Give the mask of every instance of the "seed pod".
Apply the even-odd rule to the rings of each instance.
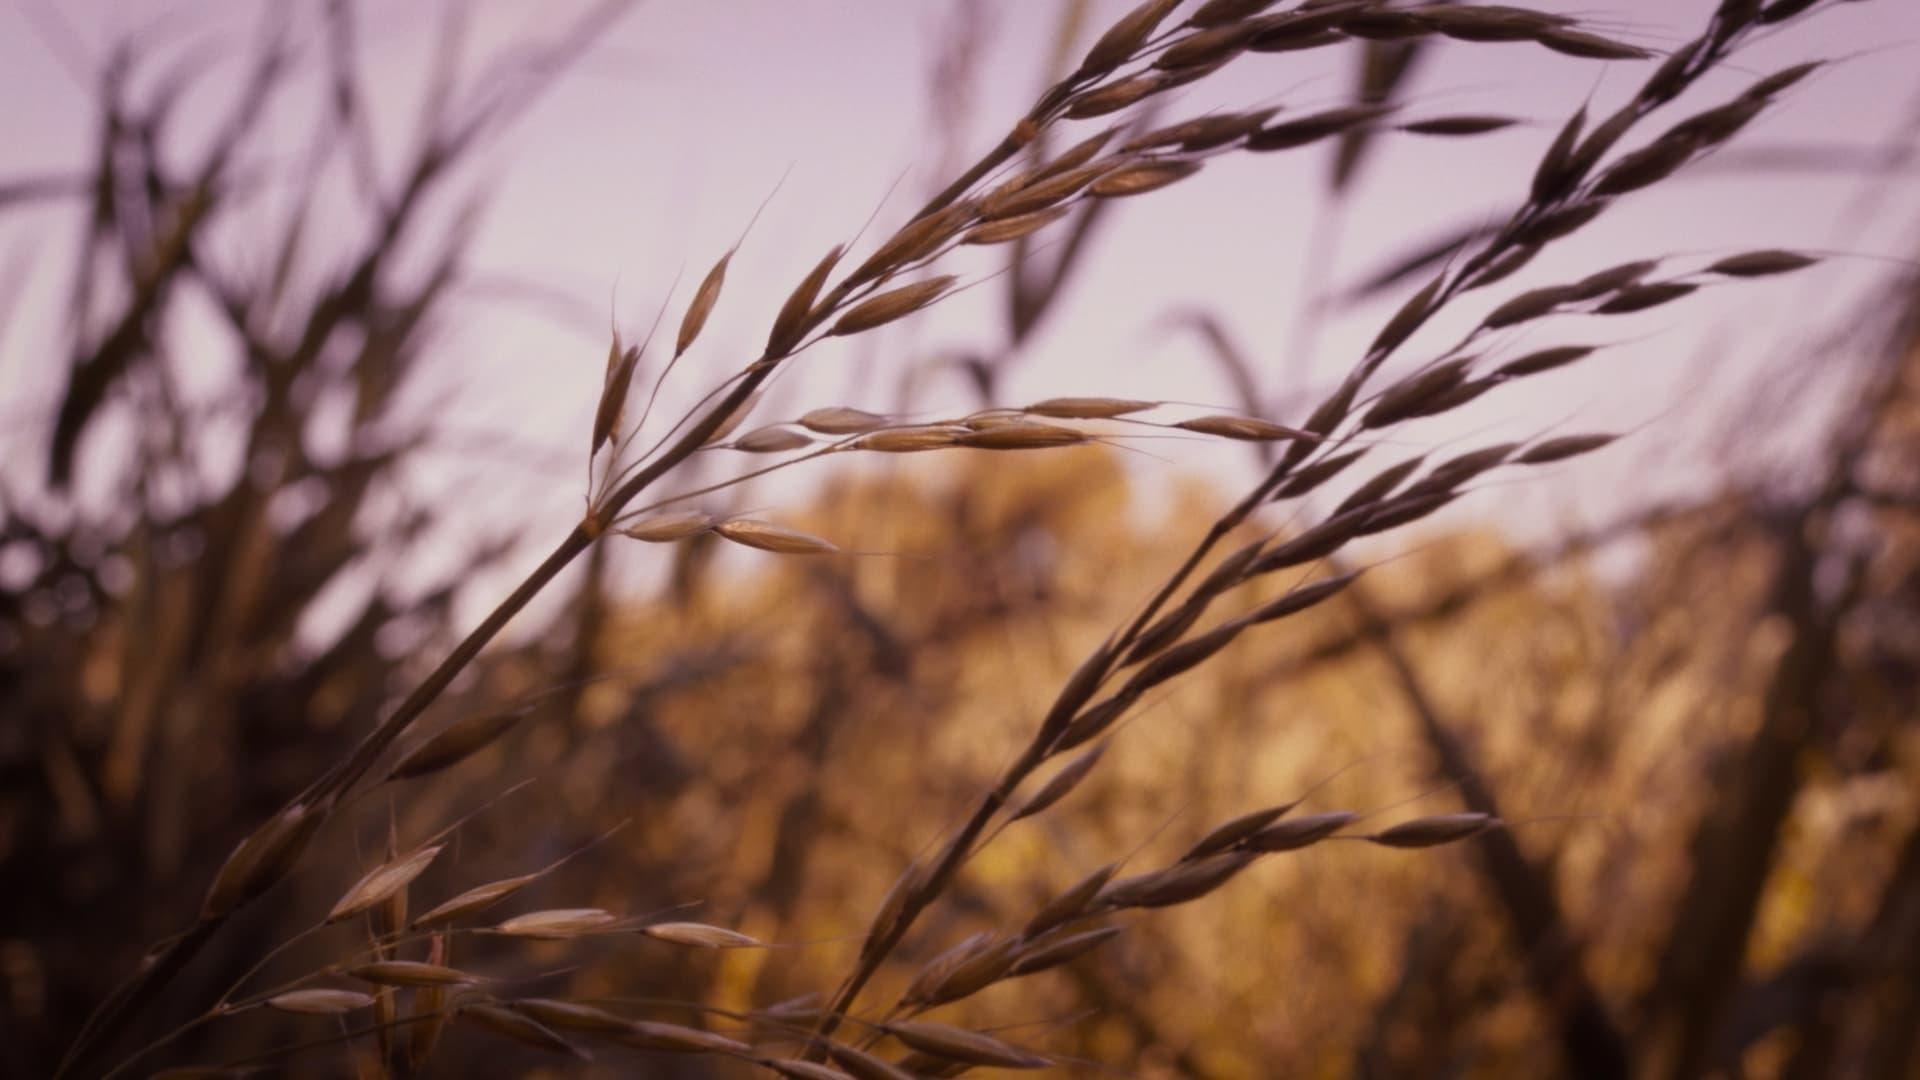
[[[1749,252],[1719,260],[1707,268],[1707,272],[1742,278],[1762,277],[1792,272],[1817,264],[1817,258],[1790,251],[1774,249]]]
[[[1157,402],[1101,397],[1062,397],[1047,399],[1026,407],[1024,411],[1030,414],[1059,419],[1110,419],[1154,408]]]
[[[817,320],[814,316],[814,305],[826,280],[844,253],[844,245],[836,245],[815,266],[788,297],[777,315],[770,332],[765,353],[771,357],[786,356],[801,341]]]
[[[1239,815],[1209,831],[1182,856],[1182,861],[1192,861],[1230,849],[1291,811],[1299,803],[1292,802]]]
[[[1228,852],[1115,881],[1102,890],[1097,902],[1105,906],[1116,908],[1163,907],[1191,901],[1216,890],[1251,863],[1256,856],[1245,852]]]
[[[522,708],[508,712],[473,714],[462,718],[402,756],[387,775],[387,781],[416,778],[449,768],[493,742],[528,714],[528,709]]]
[[[237,845],[215,876],[202,905],[201,919],[211,920],[223,917],[262,894],[289,871],[328,814],[330,801],[317,804],[296,803],[279,812]]]
[[[633,1021],[621,1032],[613,1036],[614,1041],[634,1049],[680,1053],[714,1053],[744,1057],[753,1054],[752,1046],[716,1032],[669,1023],[650,1021]]]
[[[1110,926],[1035,941],[1021,951],[1012,965],[1010,975],[1016,977],[1037,973],[1059,966],[1087,953],[1111,940],[1122,932],[1122,927]]]
[[[913,313],[933,303],[949,290],[958,280],[954,275],[942,275],[927,280],[899,287],[869,298],[846,312],[834,324],[830,334],[844,336],[870,330]]]
[[[822,538],[767,522],[750,519],[731,519],[715,526],[715,531],[725,539],[744,546],[781,554],[825,554],[840,551],[837,546]]]
[[[1088,776],[1104,754],[1109,744],[1103,741],[1079,755],[1059,770],[1043,785],[1011,812],[1009,820],[1019,820],[1042,812],[1058,802],[1073,791]]]
[[[1548,30],[1571,23],[1567,16],[1497,5],[1475,5],[1456,8],[1425,6],[1420,11],[1421,19],[1431,28],[1449,37],[1472,42],[1500,42],[1529,41]]]
[[[1505,129],[1520,122],[1512,117],[1488,115],[1459,115],[1433,118],[1401,125],[1400,130],[1414,134],[1451,137],[1479,135]]]
[[[833,435],[855,434],[870,431],[888,424],[888,417],[849,407],[829,407],[810,411],[802,416],[799,421],[800,425],[817,433]]]
[[[346,973],[355,978],[378,985],[420,988],[424,987],[471,984],[480,981],[476,975],[438,964],[409,961],[392,960],[373,962],[352,967]]]
[[[1197,590],[1188,600],[1162,616],[1140,633],[1122,661],[1122,667],[1137,664],[1162,651],[1176,642],[1195,624],[1208,607],[1212,597]]]
[[[1286,617],[1321,603],[1344,590],[1361,573],[1356,571],[1297,588],[1259,608],[1244,618],[1246,624],[1258,624]]]
[[[1751,86],[1745,96],[1749,98],[1766,100],[1797,84],[1808,76],[1826,65],[1826,61],[1817,60],[1802,63],[1785,68],[1761,79]]]
[[[500,880],[471,888],[444,902],[414,919],[411,924],[414,929],[443,923],[478,912],[507,897],[539,879],[542,875],[535,873]]]
[[[813,446],[813,441],[805,435],[780,425],[769,425],[755,430],[737,438],[730,444],[733,449],[751,453],[779,453]]]
[[[1015,1069],[1045,1068],[1052,1063],[1050,1059],[978,1032],[930,1021],[898,1021],[885,1026],[884,1030],[909,1047],[933,1056],[975,1065]]]
[[[710,513],[695,510],[660,513],[640,518],[622,530],[623,535],[640,541],[657,543],[678,541],[710,531],[720,520]]]
[[[1543,441],[1521,454],[1515,463],[1525,465],[1546,464],[1587,453],[1605,446],[1616,440],[1620,436],[1611,434],[1587,434],[1561,437]]]
[[[583,1049],[576,1046],[536,1020],[512,1009],[494,1004],[475,1003],[461,1006],[456,1017],[490,1032],[539,1049],[567,1054],[582,1060],[590,1060],[591,1056]]]
[[[1311,50],[1350,41],[1345,34],[1332,30],[1298,33],[1285,32],[1269,27],[1251,41],[1248,46],[1249,52],[1269,54]]]
[[[648,937],[674,944],[713,949],[757,948],[765,944],[758,939],[735,930],[693,922],[667,922],[642,927],[639,932]]]
[[[1022,239],[1063,218],[1071,210],[1070,206],[1059,205],[976,225],[962,236],[960,242],[967,245],[991,245]]]
[[[1331,432],[1347,415],[1363,381],[1363,370],[1352,374],[1342,382],[1341,386],[1317,407],[1304,426],[1307,432],[1316,436],[1324,436]]]
[[[1633,286],[1622,290],[1613,297],[1595,309],[1596,314],[1620,314],[1635,313],[1665,304],[1684,297],[1698,290],[1699,285],[1686,282],[1665,282]]]
[[[754,391],[743,398],[733,407],[707,435],[702,446],[712,446],[720,443],[741,425],[758,404],[762,396],[763,391]]]
[[[1147,40],[1158,26],[1181,0],[1146,0],[1111,25],[1096,41],[1085,56],[1077,73],[1078,78],[1088,78],[1104,74],[1128,60]]]
[[[726,273],[733,251],[729,251],[718,260],[702,281],[685,313],[677,335],[675,357],[683,355],[702,331],[719,297],[725,281]]]
[[[325,920],[329,925],[364,913],[406,887],[425,870],[443,849],[444,845],[433,845],[384,863],[367,874],[350,888],[333,906]]]
[[[607,927],[617,920],[611,912],[597,908],[576,908],[572,909],[550,909],[533,912],[507,919],[494,928],[495,932],[509,936],[524,937],[540,940],[562,940],[587,934]]]
[[[1090,699],[1109,669],[1112,655],[1104,644],[1084,659],[1063,684],[1042,722],[1041,729],[1043,738],[1054,736],[1064,730],[1075,714]]]
[[[1176,427],[1204,434],[1244,441],[1264,442],[1291,439],[1305,439],[1311,436],[1306,432],[1256,418],[1224,415],[1212,415],[1179,422]]]
[[[1373,508],[1361,508],[1329,518],[1263,553],[1249,568],[1249,576],[1256,576],[1318,560],[1334,552],[1360,532]]]
[[[1025,216],[1063,202],[1112,169],[1115,163],[1107,161],[1081,167],[1001,193],[995,193],[982,201],[981,214],[984,219],[993,220]]]
[[[1112,878],[1119,868],[1119,863],[1110,863],[1089,874],[1074,885],[1054,897],[1035,914],[1022,929],[1022,937],[1030,941],[1055,928],[1078,918],[1089,910],[1094,899]]]
[[[1167,87],[1170,81],[1160,73],[1148,72],[1080,93],[1070,100],[1064,112],[1068,119],[1082,119],[1106,115],[1126,108]]]
[[[1363,448],[1330,456],[1298,472],[1275,492],[1274,501],[1302,496],[1317,488],[1362,457],[1367,451]]]
[[[590,452],[596,454],[612,437],[617,429],[641,354],[639,345],[622,350],[617,332],[610,350],[608,369],[592,426]]]
[[[1511,242],[1541,247],[1571,234],[1597,218],[1611,204],[1602,197],[1551,210],[1535,218],[1511,233]]]
[[[1263,828],[1246,838],[1244,845],[1248,850],[1261,853],[1274,853],[1290,851],[1312,845],[1330,836],[1356,819],[1358,815],[1349,811],[1333,811],[1280,821]]]
[[[335,1016],[371,1006],[375,1001],[371,995],[356,991],[317,988],[291,991],[268,998],[265,1003],[268,1008],[283,1012]]]
[[[851,445],[852,449],[891,453],[908,453],[956,447],[961,436],[971,434],[967,428],[957,425],[928,425],[922,426],[890,429],[872,432],[857,439]]]
[[[1458,813],[1426,817],[1402,823],[1365,838],[1371,842],[1383,846],[1403,848],[1421,848],[1453,842],[1473,836],[1497,824],[1497,820],[1484,813]]]

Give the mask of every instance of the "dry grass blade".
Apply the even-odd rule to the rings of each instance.
[[[388,781],[417,778],[449,768],[477,752],[497,739],[527,715],[526,708],[511,711],[470,715],[461,719],[405,754],[397,761],[387,776]]]
[[[885,1030],[908,1047],[933,1056],[980,1066],[1014,1069],[1034,1069],[1046,1067],[1053,1063],[1048,1058],[981,1033],[950,1025],[926,1021],[902,1021],[886,1025]]]
[[[694,922],[671,922],[648,925],[638,931],[645,936],[673,944],[712,949],[760,948],[765,943],[749,935],[731,929]]]
[[[841,550],[830,541],[804,532],[767,522],[751,519],[732,519],[716,525],[714,531],[729,541],[748,547],[780,554],[798,555],[835,553]]]
[[[335,1016],[369,1007],[375,1002],[370,994],[349,990],[317,988],[291,991],[273,996],[265,1001],[266,1006],[277,1011],[304,1014]]]
[[[598,908],[576,908],[572,909],[548,909],[524,914],[504,920],[493,928],[496,933],[539,940],[563,940],[605,929],[618,921],[614,913]]]
[[[1377,845],[1401,848],[1422,848],[1454,842],[1476,835],[1497,824],[1497,820],[1484,813],[1455,813],[1422,818],[1402,823],[1364,838]]]
[[[414,919],[410,925],[415,928],[439,925],[480,911],[512,895],[540,878],[542,874],[534,873],[500,880],[473,887],[438,905]]]
[[[660,513],[640,518],[621,530],[623,535],[640,541],[656,543],[679,541],[710,531],[718,524],[720,519],[709,513],[698,510]]]
[[[432,845],[388,862],[370,872],[343,894],[326,916],[326,922],[333,923],[364,913],[404,889],[427,868],[443,849],[445,845]]]
[[[924,281],[900,287],[877,295],[856,305],[837,320],[831,331],[832,335],[843,336],[864,332],[896,320],[928,306],[952,288],[958,279],[952,275],[942,275]]]
[[[461,1007],[456,1014],[457,1018],[487,1031],[542,1050],[570,1055],[581,1060],[591,1060],[591,1055],[537,1020],[504,1006],[487,1003],[473,1003]]]

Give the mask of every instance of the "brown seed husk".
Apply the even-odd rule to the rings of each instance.
[[[1201,162],[1190,160],[1155,160],[1124,165],[1104,174],[1088,186],[1088,195],[1099,198],[1116,198],[1133,196],[1161,189],[1197,173],[1201,168]]]
[[[955,439],[958,446],[994,450],[1019,450],[1052,448],[1077,445],[1087,442],[1089,437],[1085,432],[1062,426],[1030,422],[1011,421],[995,424],[980,430],[971,430]]]
[[[372,995],[356,991],[317,988],[291,991],[268,998],[265,1003],[268,1008],[283,1012],[335,1016],[371,1006],[375,1000]]]
[[[835,323],[831,331],[833,335],[844,336],[867,331],[896,320],[928,306],[948,291],[958,281],[954,275],[942,275],[927,280],[899,287],[869,298],[846,312]]]
[[[1274,501],[1301,496],[1317,488],[1355,462],[1368,451],[1362,448],[1331,456],[1298,472],[1275,492]]]
[[[744,546],[781,554],[799,555],[836,553],[840,549],[831,542],[819,537],[772,523],[750,519],[733,519],[716,524],[715,531],[725,539]]]
[[[766,350],[768,356],[784,356],[797,346],[816,322],[814,305],[826,280],[844,253],[844,245],[836,245],[815,266],[788,297],[777,315],[770,332]]]
[[[1037,973],[1059,966],[1087,953],[1111,940],[1122,932],[1122,927],[1110,926],[1075,933],[1053,936],[1031,943],[1020,951],[1009,972],[1010,976],[1022,976]]]
[[[1088,911],[1094,899],[1119,869],[1118,862],[1108,864],[1094,871],[1050,900],[1034,915],[1022,929],[1022,937],[1030,941],[1053,929],[1076,919]]]
[[[719,297],[724,284],[727,268],[733,253],[729,251],[718,260],[703,280],[683,317],[676,340],[676,357],[685,353],[703,329]]]
[[[1257,23],[1243,22],[1206,29],[1173,42],[1154,59],[1153,66],[1163,69],[1174,70],[1220,63],[1241,52],[1262,29]]]
[[[992,245],[1022,239],[1059,220],[1070,212],[1071,206],[1057,205],[1028,213],[982,223],[968,230],[961,238],[960,243],[970,245]]]
[[[406,887],[426,869],[443,849],[445,845],[431,845],[387,862],[367,874],[344,894],[331,909],[325,921],[335,923],[366,912]]]
[[[1029,406],[1022,411],[1035,415],[1061,419],[1109,419],[1155,408],[1158,402],[1102,397],[1062,397],[1047,399]]]
[[[1027,216],[1066,200],[1112,169],[1115,163],[1107,161],[1092,164],[1075,169],[1001,193],[988,196],[981,204],[981,216],[988,221]]]
[[[816,409],[804,414],[798,422],[802,426],[817,433],[833,435],[858,434],[885,426],[889,421],[888,417],[849,407],[842,406]]]
[[[654,514],[639,519],[622,530],[623,535],[640,541],[656,543],[679,541],[709,531],[718,523],[718,517],[704,511],[692,510]]]
[[[779,453],[808,447],[813,444],[813,440],[801,433],[780,425],[770,425],[745,434],[734,440],[730,447],[744,452],[757,453]]]
[[[540,878],[541,874],[535,873],[500,880],[471,888],[440,904],[414,919],[411,925],[415,928],[435,925],[478,912],[517,892]]]
[[[1612,298],[1594,309],[1599,314],[1623,314],[1640,312],[1680,299],[1698,290],[1699,285],[1687,282],[1664,282],[1632,286],[1622,290]]]
[[[619,337],[616,333],[610,352],[608,369],[596,410],[591,433],[590,453],[596,453],[610,440],[618,426],[640,357],[638,345],[622,350]]]
[[[1814,257],[1790,251],[1776,249],[1750,252],[1719,260],[1707,268],[1708,272],[1737,277],[1761,277],[1793,272],[1816,264],[1819,260]]]
[[[347,974],[355,978],[378,985],[416,988],[438,986],[471,984],[479,981],[477,976],[444,965],[411,961],[390,960],[368,963],[348,969]]]
[[[1074,97],[1065,109],[1065,116],[1071,119],[1082,119],[1106,115],[1126,108],[1167,87],[1169,80],[1159,73],[1149,72],[1084,92]]]
[[[1517,464],[1528,465],[1545,464],[1584,454],[1607,445],[1616,440],[1618,435],[1597,433],[1562,437],[1546,440],[1528,449],[1515,460]]]
[[[463,1005],[458,1012],[457,1017],[490,1032],[539,1049],[566,1054],[584,1060],[590,1060],[590,1055],[583,1049],[576,1046],[537,1020],[504,1006],[484,1003]]]
[[[631,1027],[633,1020],[596,1007],[575,1002],[543,998],[532,998],[513,1001],[513,1009],[557,1031],[565,1031],[594,1035],[610,1035],[622,1033]]]
[[[1232,818],[1211,830],[1192,846],[1182,857],[1182,861],[1190,861],[1228,850],[1289,812],[1296,806],[1297,801],[1254,811]]]
[[[1213,892],[1254,861],[1255,855],[1244,852],[1228,852],[1115,881],[1102,890],[1097,902],[1113,908],[1164,907],[1190,901]]]
[[[572,909],[550,909],[532,912],[510,918],[498,924],[494,930],[500,934],[544,940],[563,940],[603,929],[616,922],[616,916],[606,910],[597,908],[576,908]]]
[[[1256,418],[1225,415],[1212,415],[1179,422],[1176,426],[1185,430],[1237,440],[1262,442],[1308,438],[1309,433]]]
[[[1274,853],[1296,850],[1316,843],[1330,836],[1356,819],[1358,815],[1349,811],[1333,811],[1284,820],[1261,829],[1245,839],[1244,845],[1248,850],[1261,853]]]
[[[856,1080],[917,1080],[916,1075],[899,1066],[864,1051],[833,1040],[826,1040],[823,1044],[829,1058],[845,1071],[842,1075],[849,1076]]]
[[[1050,1059],[984,1034],[953,1026],[929,1021],[899,1021],[887,1025],[885,1030],[908,1047],[933,1056],[983,1066],[1014,1069],[1032,1069],[1048,1067]]]
[[[1359,570],[1297,588],[1257,609],[1243,619],[1248,624],[1256,624],[1283,618],[1321,603],[1342,591],[1360,574]]]
[[[1539,318],[1554,311],[1559,305],[1570,300],[1575,294],[1575,290],[1567,286],[1550,286],[1535,289],[1519,294],[1494,309],[1482,323],[1489,329],[1498,329]]]
[[[636,1049],[680,1053],[716,1053],[734,1056],[750,1056],[753,1048],[746,1043],[718,1033],[676,1024],[653,1021],[633,1021],[622,1031],[613,1036],[614,1040],[625,1046]]]
[[[1084,781],[1104,754],[1109,744],[1103,741],[1079,755],[1063,767],[1011,813],[1010,820],[1019,820],[1041,812],[1056,804]]]
[[[1208,28],[1238,21],[1257,14],[1274,5],[1278,0],[1207,0],[1190,15],[1188,22],[1195,27]]]
[[[1459,115],[1433,118],[1401,125],[1400,130],[1415,134],[1434,136],[1472,136],[1502,130],[1518,123],[1517,119],[1511,117],[1490,115]]]
[[[892,429],[872,432],[857,439],[851,445],[853,449],[890,453],[908,453],[956,447],[960,437],[971,433],[967,428],[957,425],[929,425],[924,426]]]
[[[329,804],[295,803],[274,816],[237,845],[215,876],[202,905],[202,919],[211,919],[225,916],[266,891],[290,870],[328,814]]]
[[[1364,104],[1338,107],[1293,120],[1286,121],[1263,128],[1248,137],[1246,148],[1254,152],[1270,152],[1296,148],[1369,124],[1394,111],[1393,105]]]
[[[1568,29],[1553,29],[1540,34],[1535,40],[1550,49],[1574,57],[1609,61],[1643,59],[1650,55],[1646,50],[1584,31]]]
[[[528,714],[526,709],[505,712],[474,714],[464,717],[403,755],[388,774],[387,780],[412,779],[449,768],[490,744]]]
[[[1453,842],[1474,836],[1497,824],[1497,820],[1484,813],[1458,813],[1426,817],[1402,823],[1366,838],[1371,842],[1383,846],[1406,848],[1421,848]]]
[[[1520,377],[1555,369],[1580,360],[1596,351],[1596,346],[1559,346],[1536,351],[1510,361],[1497,369],[1497,374],[1512,377]]]
[[[669,943],[711,949],[761,948],[764,943],[754,937],[731,929],[694,922],[670,922],[649,925],[640,929],[640,934]]]
[[[1096,41],[1085,56],[1077,73],[1082,77],[1096,76],[1110,71],[1133,56],[1158,26],[1179,4],[1181,0],[1146,0],[1113,23]]]

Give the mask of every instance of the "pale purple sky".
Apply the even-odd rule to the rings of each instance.
[[[501,468],[514,453],[445,453],[419,480],[432,498],[455,494],[480,528],[521,521],[543,546],[579,511],[584,434],[601,378],[608,307],[630,337],[641,332],[676,275],[684,272],[669,326],[700,276],[784,175],[786,179],[733,263],[727,290],[706,334],[662,397],[668,416],[754,354],[783,295],[828,246],[850,237],[898,179],[880,221],[896,225],[942,178],[930,164],[948,148],[983,151],[1037,92],[1063,2],[978,0],[989,34],[965,132],[932,132],[927,71],[954,4],[936,0],[645,0],[499,142],[481,173],[495,183],[475,250],[479,266],[564,295],[579,314],[568,323],[508,302],[469,300],[443,335],[421,398],[442,399],[461,432],[503,434],[542,451],[538,466]],[[1532,122],[1476,141],[1389,139],[1371,162],[1342,228],[1337,267],[1309,266],[1308,246],[1327,168],[1324,151],[1219,159],[1195,180],[1118,208],[1071,293],[1002,389],[1008,404],[1079,392],[1232,404],[1229,386],[1189,339],[1157,328],[1165,313],[1201,303],[1218,313],[1264,365],[1268,391],[1280,397],[1302,290],[1341,281],[1449,225],[1511,207],[1558,124],[1590,94],[1604,111],[1644,78],[1645,65],[1580,62],[1528,45],[1447,46],[1417,75],[1409,115],[1498,112]],[[1635,321],[1563,320],[1528,341],[1646,339],[1583,369],[1492,396],[1465,418],[1408,436],[1423,444],[1486,429],[1486,441],[1535,433],[1544,417],[1583,429],[1634,425],[1666,411],[1704,341],[1757,362],[1816,338],[1888,265],[1852,257],[1790,279],[1725,289]],[[1903,258],[1913,255],[1920,186],[1908,181],[1863,215],[1859,176],[1740,172],[1712,165],[1632,200],[1532,266],[1515,287],[1546,284],[1633,257],[1788,246]],[[1807,57],[1842,58],[1743,135],[1746,146],[1835,142],[1866,147],[1911,130],[1920,82],[1920,2],[1879,0],[1837,7],[1752,48],[1689,100],[1695,109],[1726,100],[1755,76]],[[94,132],[91,103],[51,49],[44,12],[57,8],[85,63],[128,27],[153,24],[182,42],[204,36],[242,52],[265,1],[11,0],[0,8],[0,136],[8,176],[82,163]],[[67,269],[55,253],[77,233],[71,218],[51,212],[0,217],[0,267],[32,250],[28,291],[0,342],[0,461],[10,485],[32,487],[44,434],[19,422],[44,412],[60,388],[58,301]],[[991,348],[1000,338],[1002,293],[991,283],[944,304],[912,330],[807,353],[754,416],[767,423],[825,404],[889,406],[901,368],[950,349]],[[1246,58],[1177,98],[1169,118],[1258,103],[1330,105],[1348,93],[1350,49]],[[363,5],[363,68],[373,100],[388,105],[393,138],[412,123],[441,4],[389,0]],[[1534,4],[1584,15],[1614,34],[1655,49],[1677,43],[1711,11],[1713,0]],[[470,58],[558,26],[579,4],[474,0]],[[1153,440],[1138,468],[1150,480],[1206,468],[1236,488],[1252,474],[1239,448]],[[1345,368],[1401,295],[1329,321],[1311,370],[1320,381]],[[757,485],[749,502],[777,517],[824,473],[817,465],[790,481]],[[1614,470],[1595,502],[1685,479]],[[1556,482],[1528,496],[1510,486],[1486,494],[1480,511],[1526,496],[1564,510],[1570,487]],[[934,382],[920,403],[972,403],[962,383]],[[1089,32],[1131,4],[1095,0]],[[213,93],[197,117],[204,124],[225,102]],[[984,277],[991,262],[959,260],[963,272]],[[232,60],[211,81],[238,81]],[[205,381],[225,368],[210,356]]]

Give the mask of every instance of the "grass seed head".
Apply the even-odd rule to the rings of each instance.
[[[931,304],[947,292],[958,281],[954,275],[941,275],[927,280],[899,287],[876,295],[854,306],[836,321],[831,331],[835,336],[847,336],[876,328],[915,312]]]
[[[374,1002],[373,996],[362,992],[339,989],[314,988],[286,992],[269,997],[265,1003],[267,1007],[282,1012],[317,1015],[336,1016],[371,1006]]]
[[[1383,846],[1403,848],[1417,848],[1434,846],[1458,841],[1478,834],[1497,824],[1497,820],[1484,813],[1456,813],[1419,818],[1389,828],[1365,838],[1371,842]]]
[[[341,896],[326,917],[326,923],[336,923],[363,913],[384,902],[395,893],[404,889],[428,867],[443,849],[445,845],[432,845],[388,861],[367,874]]]
[[[825,554],[839,552],[839,548],[831,542],[810,534],[768,522],[751,519],[733,519],[716,524],[715,531],[722,537],[737,544],[779,554],[798,555]]]

